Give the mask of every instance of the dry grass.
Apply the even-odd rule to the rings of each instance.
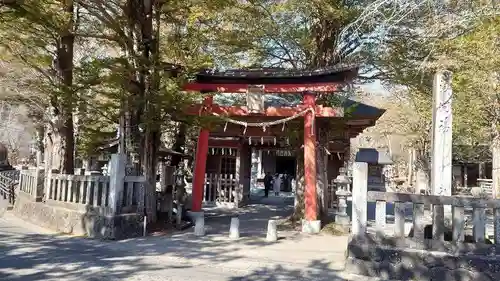
[[[295,220],[291,217],[277,221],[279,222],[278,223],[277,227],[278,231],[300,231],[301,229],[301,225],[299,221]]]
[[[338,225],[334,222],[327,223],[329,224],[324,225],[321,231],[323,233],[335,236],[341,236],[348,235],[349,233],[349,229],[343,226]]]
[[[321,233],[322,233],[335,236],[341,236],[348,235],[349,233],[349,228],[348,228],[338,225],[334,222],[327,222],[322,228]],[[283,219],[278,222],[278,231],[301,231],[301,224],[300,220],[293,219],[292,217],[288,217],[290,218]]]

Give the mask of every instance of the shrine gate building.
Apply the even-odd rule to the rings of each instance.
[[[358,66],[338,66],[318,70],[300,71],[272,69],[215,71],[204,71],[197,74],[196,79],[184,86],[184,91],[198,91],[204,95],[203,103],[189,107],[188,112],[193,115],[212,116],[208,125],[200,130],[197,143],[192,191],[192,212],[201,212],[203,201],[223,203],[238,207],[247,203],[250,195],[251,182],[256,182],[257,173],[251,169],[257,155],[260,162],[261,172],[279,172],[284,170],[288,173],[299,177],[303,176],[305,217],[303,221],[303,230],[307,232],[318,232],[320,227],[319,218],[320,212],[325,209],[332,194],[329,195],[327,185],[337,176],[339,168],[343,166],[349,157],[349,140],[368,127],[373,126],[384,110],[349,100],[337,98],[336,93],[351,83],[353,78],[357,76]],[[295,168],[296,161],[303,161],[303,171]],[[220,96],[229,98],[221,101]]]

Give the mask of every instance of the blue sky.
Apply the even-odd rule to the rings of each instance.
[[[380,81],[381,80],[377,80],[373,82],[365,85],[362,85],[361,88],[366,92],[372,94],[388,95],[389,93],[382,85]]]

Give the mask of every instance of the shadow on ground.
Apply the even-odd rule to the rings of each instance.
[[[182,234],[166,237],[151,237],[105,242],[77,238],[30,234],[12,236],[8,234],[8,229],[4,229],[0,239],[0,280],[117,280],[248,280],[346,280],[339,278],[338,269],[331,266],[334,262],[343,261],[343,257],[333,255],[327,246],[322,253],[298,242],[309,237],[300,235],[273,243],[269,243],[262,239],[249,238],[233,241],[217,235],[211,235],[199,238],[189,234]],[[311,259],[312,251],[319,258]],[[143,279],[143,275],[152,276]],[[288,246],[297,244],[296,248]],[[296,255],[305,252],[304,256]]]
[[[345,278],[341,272],[345,258],[347,243],[346,237],[310,236],[288,231],[279,233],[281,239],[276,242],[265,242],[265,236],[268,220],[286,218],[291,212],[293,208],[286,199],[266,198],[237,211],[240,221],[241,239],[235,241],[228,238],[230,219],[235,214],[234,210],[214,209],[206,208],[207,235],[203,237],[195,237],[191,230],[161,236],[137,238],[119,241],[101,241],[71,237],[20,233],[4,228],[0,229],[0,280],[80,280],[223,280],[227,281],[238,280],[356,280],[360,278]]]
[[[243,276],[232,277],[227,281],[270,281],[293,280],[301,280],[334,281],[346,280],[346,276],[341,276],[340,272],[330,269],[330,262],[321,260],[313,260],[306,268],[299,270],[288,269],[284,266],[280,265],[275,266],[263,267]],[[351,279],[355,281],[360,279]]]
[[[0,234],[0,280],[21,280],[25,281],[34,280],[77,280],[105,280],[110,279],[119,280],[132,275],[138,271],[149,271],[156,269],[150,265],[145,264],[137,257],[125,254],[121,251],[115,251],[108,249],[104,249],[97,243],[78,238],[60,237],[49,235],[9,233],[9,229],[2,228],[2,234]]]
[[[263,236],[267,231],[267,227],[269,219],[280,220],[287,219],[293,212],[293,198],[273,197],[266,198],[258,197],[254,197],[249,205],[239,209],[205,208],[205,216],[206,234],[225,234],[229,232],[231,217],[238,216],[240,223],[240,234],[243,236]]]

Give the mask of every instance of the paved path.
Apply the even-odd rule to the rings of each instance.
[[[58,235],[46,230],[27,223],[7,212],[0,219],[0,280],[10,281],[29,280],[65,281],[72,280],[136,280],[145,281],[150,280],[183,281],[187,280],[200,281],[242,281],[265,280],[270,281],[293,280],[326,280],[330,281],[351,280],[362,281],[371,279],[342,273],[345,247],[347,242],[346,237],[336,237],[320,235],[312,236],[298,234],[290,235],[276,243],[266,243],[262,238],[254,236],[235,241],[228,240],[224,234],[216,233],[199,238],[189,234],[132,239],[121,241],[106,242]]]

